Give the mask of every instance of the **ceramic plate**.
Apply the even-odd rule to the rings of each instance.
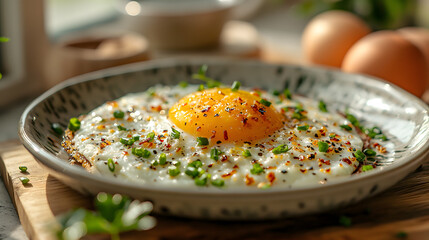
[[[101,191],[126,194],[139,199],[153,201],[154,211],[163,214],[206,219],[237,219],[246,220],[279,218],[324,211],[354,203],[383,191],[396,183],[418,167],[428,154],[429,124],[428,107],[418,99],[399,88],[382,81],[365,76],[348,74],[328,69],[321,68],[287,65],[274,65],[253,61],[244,61],[217,59],[201,60],[171,59],[131,65],[99,71],[71,79],[54,87],[32,102],[24,112],[20,121],[19,133],[23,144],[48,171],[52,175],[69,186],[85,194],[95,194]],[[88,173],[81,167],[69,165],[67,156],[61,155],[60,139],[51,128],[52,123],[60,123],[65,129],[69,119],[86,113],[107,101],[115,99],[131,92],[140,92],[157,83],[173,85],[184,80],[189,81],[193,73],[197,72],[202,63],[210,65],[208,75],[226,84],[230,84],[236,80],[241,81],[242,85],[267,89],[281,89],[288,87],[292,92],[329,103],[329,107],[343,111],[347,108],[366,125],[378,125],[390,139],[386,147],[391,150],[376,169],[360,174],[334,179],[323,185],[284,189],[278,188],[233,190],[212,188],[190,189],[180,189],[123,182],[115,179]]]

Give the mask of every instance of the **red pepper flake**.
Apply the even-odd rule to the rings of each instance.
[[[246,185],[249,185],[247,186],[254,184],[255,183],[254,178],[249,176],[249,175],[248,173],[245,177],[245,181]]]
[[[201,131],[201,127],[199,127],[201,126],[197,127],[196,131],[197,129],[197,131]]]
[[[331,165],[330,162],[330,160],[325,160],[321,158],[317,160],[319,161],[319,162],[326,165]]]
[[[299,170],[303,173],[306,173],[308,171],[305,169],[301,169]]]
[[[224,162],[228,160],[228,156],[226,155],[222,155],[221,162]]]
[[[125,156],[129,155],[130,154],[126,151],[124,151],[123,154]]]
[[[220,177],[225,178],[226,178],[230,177],[237,172],[236,170],[232,170],[230,173],[224,174]]]
[[[181,151],[182,148],[180,147],[176,149],[176,153],[177,152]]]
[[[162,109],[163,108],[159,105],[157,106],[151,106],[151,110],[154,111],[160,112]]]
[[[236,169],[240,167],[238,165],[234,165],[233,168],[234,169]]]
[[[345,144],[347,145],[351,145],[351,144],[348,140]]]
[[[207,107],[201,110],[201,112],[208,112],[210,110],[211,106],[207,106]]]
[[[228,135],[227,130],[224,130],[224,140],[228,140]]]
[[[277,167],[275,166],[270,166],[265,168],[267,170],[277,169]]]
[[[273,183],[275,180],[276,179],[275,174],[274,172],[271,172],[266,175],[266,179],[271,183]]]
[[[212,164],[210,164],[209,163],[208,168],[210,168],[214,165]]]
[[[326,173],[330,173],[331,172],[331,168],[329,168],[325,170]]]
[[[352,163],[348,158],[344,158],[341,160],[349,165],[353,164]]]

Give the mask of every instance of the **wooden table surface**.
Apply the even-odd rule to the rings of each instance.
[[[157,226],[152,230],[141,232],[132,232],[121,235],[121,239],[253,239],[381,239],[429,239],[429,162],[426,162],[423,166],[389,190],[379,195],[349,207],[321,214],[301,217],[290,218],[274,221],[240,222],[229,222],[196,220],[159,216],[155,216],[157,220]],[[0,169],[9,193],[14,202],[23,226],[30,239],[55,239],[52,234],[51,228],[54,224],[55,215],[65,212],[75,207],[91,207],[91,198],[83,196],[64,185],[48,174],[38,164],[25,148],[16,141],[0,142]],[[24,175],[17,168],[21,165],[26,165],[30,172],[26,175],[32,183],[24,187],[18,178]],[[352,221],[352,225],[347,228],[338,223],[341,216],[348,216]],[[109,239],[106,235],[89,237],[88,239]],[[397,236],[399,233],[406,233],[406,237]]]

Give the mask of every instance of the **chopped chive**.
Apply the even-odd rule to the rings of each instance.
[[[251,155],[250,151],[246,149],[247,150],[245,150],[242,152],[242,156],[246,157],[250,157]]]
[[[339,217],[339,224],[345,227],[350,227],[352,224],[352,219],[349,217],[343,215]]]
[[[161,153],[159,157],[159,164],[161,165],[165,165],[166,163],[167,158],[165,153]]]
[[[205,146],[209,144],[209,142],[207,138],[203,137],[197,137],[198,146]]]
[[[149,150],[141,148],[132,148],[132,154],[136,155],[137,156],[145,158],[149,158],[151,156],[151,152]]]
[[[180,170],[177,168],[171,168],[168,170],[168,174],[173,177],[174,177],[180,174]]]
[[[79,120],[80,119],[75,118],[71,118],[69,121],[68,127],[69,129],[70,130],[74,132],[80,129],[81,123]]]
[[[327,152],[328,148],[329,148],[329,144],[325,142],[321,141],[318,141],[318,147],[320,152]]]
[[[366,157],[364,153],[360,150],[356,150],[358,151],[354,152],[354,155],[359,162],[362,162]]]
[[[180,81],[182,82],[179,82],[179,86],[183,88],[185,88],[189,85],[188,82],[184,81]]]
[[[292,115],[292,119],[294,119],[301,120],[305,118],[305,116],[299,112],[294,112]]]
[[[211,184],[214,186],[219,187],[223,187],[225,183],[224,180],[220,179],[213,179],[215,180],[211,180]]]
[[[232,89],[231,89],[233,92],[238,91],[241,85],[242,84],[238,81],[234,81],[232,85]]]
[[[258,175],[264,172],[264,170],[261,166],[260,164],[256,163],[255,163],[250,171],[250,173],[254,175]]]
[[[370,149],[366,149],[363,151],[366,156],[375,156],[376,154],[376,152],[374,150]]]
[[[157,160],[155,160],[152,162],[152,166],[156,166],[160,164],[159,163]]]
[[[107,162],[107,165],[110,171],[113,172],[115,171],[115,164],[111,158],[109,158]]]
[[[384,135],[383,134],[375,136],[375,139],[379,139],[383,141],[387,141],[389,139]]]
[[[359,122],[355,116],[349,113],[346,113],[346,117],[352,124],[353,125],[356,127],[360,127],[360,123]]]
[[[292,95],[289,89],[287,87],[286,90],[285,88],[283,92],[285,96],[285,97],[290,100],[292,99]]]
[[[301,131],[307,131],[309,129],[309,125],[303,125],[301,126],[297,126],[297,129]]]
[[[219,161],[219,156],[222,152],[216,148],[212,148],[210,152],[210,158],[217,161],[218,159]]]
[[[193,178],[197,177],[198,175],[199,177],[199,173],[198,169],[190,165],[188,165],[185,171],[185,174]]]
[[[171,137],[174,139],[179,139],[180,137],[180,132],[177,130],[173,128],[171,128],[172,130]]]
[[[330,133],[329,136],[330,140],[331,139],[336,137],[336,134],[334,133]]]
[[[203,84],[200,84],[198,88],[198,92],[199,91],[205,90],[203,89],[205,88]]]
[[[195,178],[195,184],[198,186],[206,186],[207,184],[207,178],[208,180],[207,176],[203,176],[199,178]]]
[[[340,125],[340,127],[348,131],[351,131],[353,129],[348,125]]]
[[[120,139],[120,142],[125,145],[130,146],[134,144],[134,142],[139,140],[139,136],[134,136],[134,137],[129,139],[123,138]]]
[[[117,127],[119,131],[128,131],[128,129],[120,125],[117,126]]]
[[[205,75],[208,69],[208,65],[207,64],[203,64],[199,69],[199,70],[198,74],[201,75]]]
[[[118,119],[120,119],[124,118],[125,114],[123,111],[117,110],[113,112],[113,116]]]
[[[279,96],[280,95],[280,91],[276,90],[275,90],[271,93],[275,96]]]
[[[61,135],[63,134],[63,130],[60,124],[58,123],[53,123],[51,126],[51,128],[56,134]]]
[[[218,87],[222,84],[221,83],[215,80],[211,79],[210,79],[206,81],[206,84],[208,88],[213,88]]]
[[[267,189],[271,188],[271,185],[269,184],[265,184],[259,189]]]
[[[371,165],[363,165],[362,167],[362,171],[365,172],[373,169],[373,166]]]
[[[198,168],[202,167],[202,162],[200,160],[196,160],[192,162],[189,164],[189,165],[193,167]]]
[[[25,166],[19,166],[19,170],[23,173],[27,172],[28,168]]]
[[[10,39],[6,37],[0,37],[0,42],[8,42]]]
[[[278,146],[272,150],[273,154],[277,155],[278,154],[284,153],[288,151],[289,151],[289,149],[288,145],[283,144]]]
[[[150,132],[147,136],[147,138],[151,139],[148,141],[152,141],[155,137],[155,133],[154,132]]]
[[[326,105],[324,101],[320,100],[318,106],[320,111],[323,112],[328,112]]]
[[[270,107],[272,103],[264,99],[262,99],[258,102],[265,106]]]
[[[19,178],[22,184],[26,184],[29,183],[30,179],[29,181],[29,178],[25,177],[21,177]]]

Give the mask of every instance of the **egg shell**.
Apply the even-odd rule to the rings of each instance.
[[[405,27],[407,28],[402,28],[397,31],[421,50],[424,55],[426,59],[427,66],[428,72],[429,70],[429,29],[422,28],[416,27]],[[427,74],[426,85],[426,90],[429,86],[429,73]]]
[[[425,89],[427,76],[427,65],[425,57],[418,47],[417,47],[399,33],[392,31],[380,31],[368,35],[360,40],[349,50],[344,59],[342,66],[342,70],[353,73],[361,73],[371,75],[385,80],[397,85],[402,88],[415,95],[421,97]]]
[[[321,14],[312,19],[306,27],[303,34],[302,43],[304,54],[307,60],[311,63],[336,67],[341,67],[343,59],[347,52],[353,44],[366,35],[370,33],[370,29],[365,22],[353,14],[348,12],[335,10],[337,11],[328,11]]]

